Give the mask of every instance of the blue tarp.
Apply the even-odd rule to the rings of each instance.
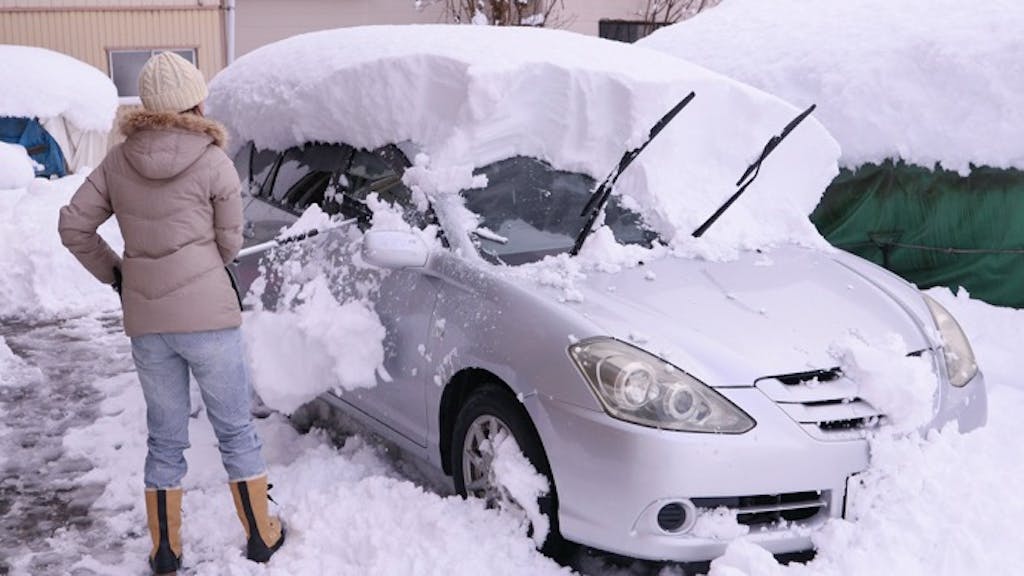
[[[36,169],[36,177],[64,177],[67,173],[67,168],[64,156],[58,144],[36,119],[17,117],[0,117],[0,141],[23,146],[28,152],[33,161],[42,167]]]

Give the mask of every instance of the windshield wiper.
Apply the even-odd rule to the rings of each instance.
[[[691,92],[677,104],[651,128],[647,140],[637,148],[627,151],[621,159],[618,165],[597,188],[581,212],[580,216],[586,215],[587,219],[575,242],[570,254],[574,256],[578,253],[587,237],[591,232],[594,224],[609,198],[612,190],[618,178],[633,161],[676,115],[695,98],[695,93]]]
[[[760,155],[745,171],[736,183],[739,188],[726,202],[717,209],[713,215],[692,233],[693,237],[700,238],[744,192],[747,188],[757,177],[762,163],[767,157],[778,145],[784,139],[815,109],[817,105],[813,104],[787,124],[781,133],[769,139]]]

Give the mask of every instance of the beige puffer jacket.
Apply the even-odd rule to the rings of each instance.
[[[130,336],[157,333],[199,332],[240,326],[240,307],[233,283],[225,267],[241,248],[243,221],[239,180],[233,164],[222,149],[227,138],[221,125],[197,115],[139,111],[129,114],[121,125],[127,141],[114,147],[80,187],[69,204],[60,210],[59,231],[63,243],[96,278],[105,283],[115,282],[114,268],[120,268],[123,276],[122,293],[125,332]],[[123,262],[95,230],[114,213],[125,241]]]

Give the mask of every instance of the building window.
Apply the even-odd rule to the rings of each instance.
[[[138,79],[144,65],[150,57],[157,53],[170,50],[196,65],[196,49],[168,48],[166,49],[129,50],[109,50],[109,66],[111,77],[117,89],[119,97],[138,97]]]
[[[659,28],[668,25],[668,23],[654,23],[646,21],[604,20],[599,20],[599,37],[624,42],[632,43],[650,34]]]

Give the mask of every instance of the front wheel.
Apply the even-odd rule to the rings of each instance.
[[[564,548],[558,529],[557,516],[557,496],[549,464],[538,436],[527,414],[519,402],[507,391],[496,386],[485,386],[474,393],[462,408],[457,417],[450,450],[455,490],[464,497],[472,496],[483,499],[489,507],[497,507],[521,516],[530,526],[530,535],[547,532],[540,544],[541,551],[550,556],[559,556]],[[524,456],[533,469],[547,483],[534,484],[535,475],[520,472],[525,467],[516,462],[517,454]]]

